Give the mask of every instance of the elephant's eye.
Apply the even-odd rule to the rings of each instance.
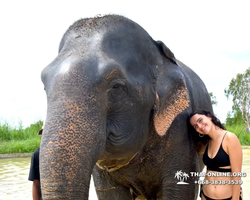
[[[122,87],[120,84],[117,84],[113,86],[113,89],[118,89]]]
[[[124,81],[120,79],[118,80],[114,80],[110,83],[111,89],[112,90],[124,89],[126,85]]]
[[[112,88],[112,93],[116,93],[117,95],[122,92],[125,92],[125,86],[120,84],[115,84]]]
[[[111,102],[118,102],[122,100],[127,96],[126,87],[124,83],[123,82],[121,83],[115,83],[111,88],[108,93],[110,103]]]

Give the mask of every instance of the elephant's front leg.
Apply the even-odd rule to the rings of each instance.
[[[163,176],[162,189],[162,200],[167,200],[171,199],[178,200],[196,200],[197,198],[198,189],[199,185],[197,183],[199,177],[193,176],[191,176],[190,172],[199,172],[199,170],[198,165],[194,163],[192,164],[191,164],[185,159],[189,157],[183,153],[182,151],[182,155],[184,155],[182,159],[176,159],[180,157],[176,156],[173,160],[172,158],[172,164],[173,162],[175,167],[171,166],[172,170],[166,171]],[[178,174],[179,172],[183,172],[182,173],[179,177]],[[183,175],[186,174],[186,176]]]
[[[96,165],[93,170],[93,178],[96,191],[98,198],[98,200],[131,200],[135,199],[132,195],[129,188],[122,185],[118,183],[113,180],[112,179],[109,173],[109,172],[99,169]]]

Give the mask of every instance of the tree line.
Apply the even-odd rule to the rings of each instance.
[[[227,88],[224,89],[224,93],[227,98],[228,99],[232,99],[233,104],[232,106],[232,110],[227,113],[226,124],[230,125],[239,123],[244,122],[244,126],[243,129],[244,127],[248,133],[250,129],[250,67],[246,69],[244,73],[238,73],[236,76],[232,78]],[[208,94],[210,94],[212,105],[216,105],[218,103],[215,96],[214,96],[212,92]]]

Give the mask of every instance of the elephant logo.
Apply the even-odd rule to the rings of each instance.
[[[183,170],[180,170],[175,173],[175,177],[173,178],[176,178],[180,181],[176,183],[179,184],[190,184],[188,183],[183,181],[186,180],[190,177],[189,176],[187,173],[183,172],[181,171]]]

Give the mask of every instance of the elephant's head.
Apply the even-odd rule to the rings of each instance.
[[[168,48],[161,42],[156,42],[137,24],[121,16],[111,15],[102,17],[85,19],[75,22],[66,32],[61,40],[58,57],[42,71],[42,80],[44,84],[47,96],[47,113],[41,145],[40,163],[43,199],[87,199],[90,179],[93,167],[97,162],[100,167],[109,169],[114,167],[126,165],[143,147],[150,135],[157,133],[161,136],[165,134],[175,117],[188,106],[188,94],[185,83],[185,79],[180,68],[176,63],[174,56]]]

